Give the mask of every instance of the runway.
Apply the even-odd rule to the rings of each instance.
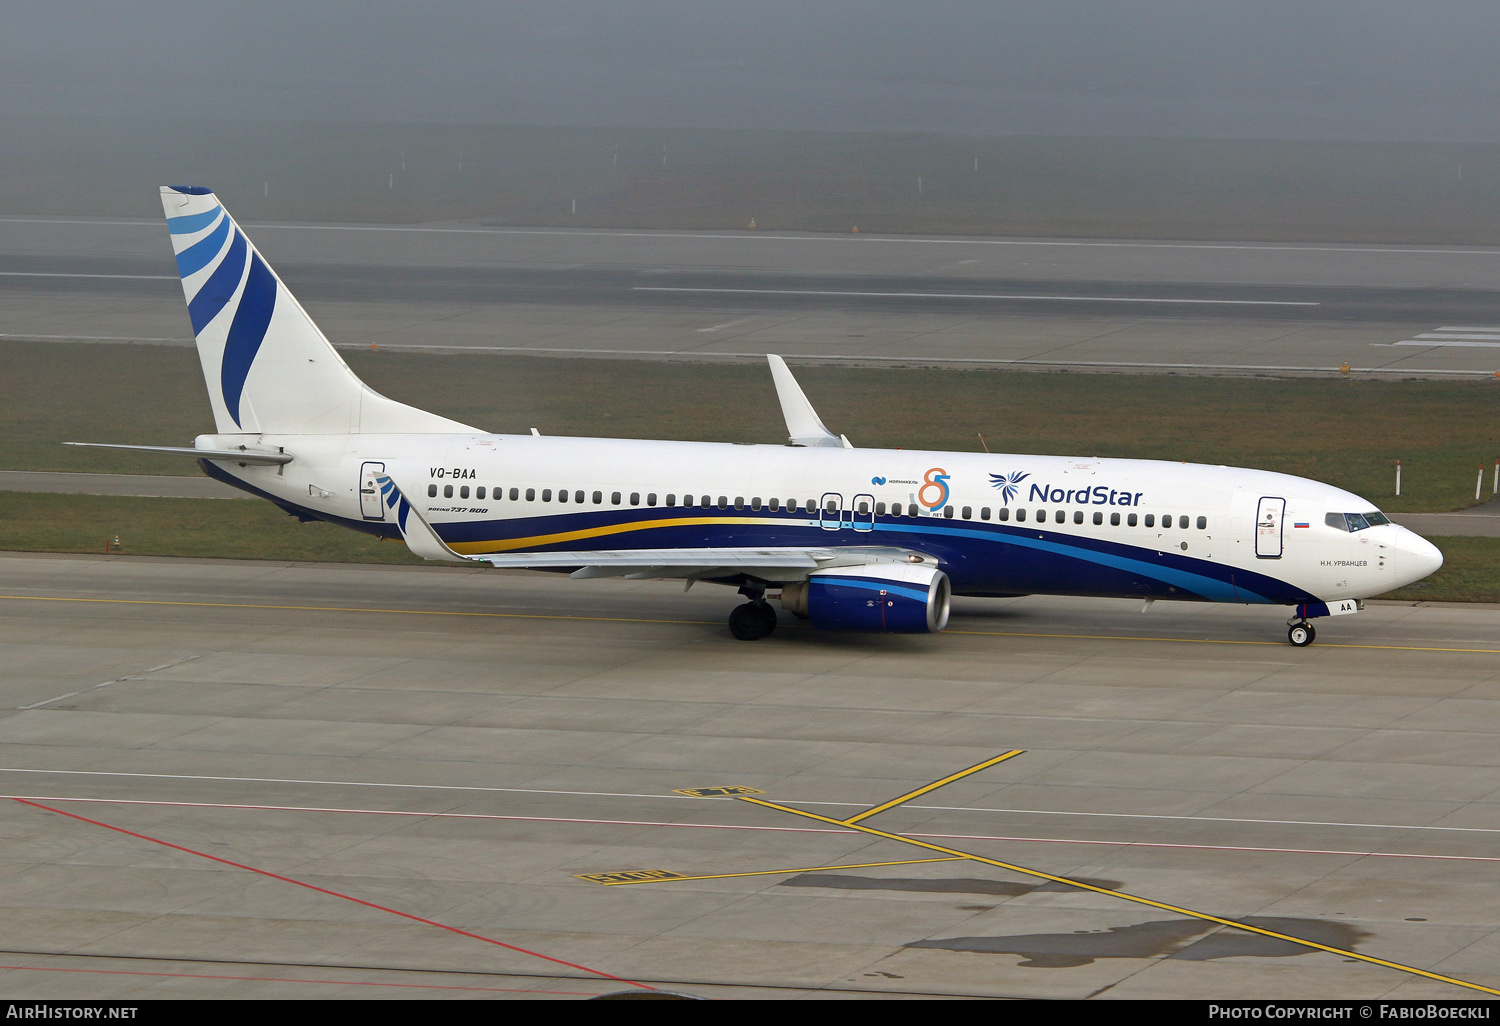
[[[1500,624],[1493,606],[1371,604],[1365,614],[1328,620],[1309,650],[1285,645],[1281,609],[1033,598],[958,602],[951,631],[936,637],[830,636],[788,621],[766,642],[734,643],[722,623],[733,597],[720,589],[476,570],[4,554],[0,564],[0,634],[5,644],[0,786],[7,797],[0,836],[0,969],[10,992],[38,996],[563,996],[655,987],[712,997],[862,994],[981,996],[1466,998],[1484,994],[1422,973],[1500,989],[1494,838],[1500,835]]]
[[[554,355],[601,355],[683,359],[750,359],[771,351],[804,359],[910,364],[1172,370],[1211,373],[1329,373],[1347,362],[1355,373],[1416,376],[1490,376],[1500,364],[1500,250],[1458,247],[1343,246],[1112,240],[919,238],[901,236],[507,229],[471,222],[414,226],[248,224],[251,235],[336,344]],[[62,218],[0,218],[0,338],[186,345],[190,335],[164,230],[157,222]]]

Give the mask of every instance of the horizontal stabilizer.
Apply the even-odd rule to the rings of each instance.
[[[125,450],[167,455],[175,455],[252,465],[284,465],[293,461],[293,456],[281,451],[255,450],[246,448],[228,449],[205,449],[189,447],[175,447],[76,442],[64,442],[65,445]]]

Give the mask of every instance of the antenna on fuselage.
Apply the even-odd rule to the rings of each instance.
[[[834,435],[822,422],[782,358],[774,354],[767,354],[768,361],[788,431],[790,445],[806,447],[833,447],[854,448],[843,435]]]

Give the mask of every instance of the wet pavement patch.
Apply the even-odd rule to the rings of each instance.
[[[780,882],[780,886],[859,890],[887,890],[936,893],[981,894],[1014,897],[1038,891],[1076,891],[1076,888],[1050,881],[1038,884],[978,878],[913,878],[875,877],[827,873],[805,873]],[[1079,881],[1112,890],[1121,886],[1118,881],[1084,878],[1080,877]]]
[[[1223,927],[1200,920],[1176,919],[1141,923],[1099,931],[983,937],[961,937],[920,941],[904,945],[909,948],[929,948],[961,952],[1022,955],[1021,967],[1063,968],[1087,965],[1101,958],[1165,958],[1203,960],[1233,957],[1285,957],[1315,952],[1307,946]],[[1243,923],[1348,950],[1371,935],[1348,924],[1301,918],[1247,917]]]

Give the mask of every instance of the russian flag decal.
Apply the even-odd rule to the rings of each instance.
[[[1294,528],[1307,528],[1310,526],[1308,522],[1294,522]]]

